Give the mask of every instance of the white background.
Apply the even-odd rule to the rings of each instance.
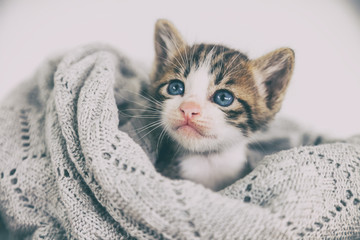
[[[282,109],[281,114],[292,118],[315,130],[342,137],[360,133],[360,1],[320,0],[294,0],[210,1],[181,0],[175,1],[67,0],[0,0],[0,98],[4,98],[8,92],[23,80],[31,76],[39,64],[47,57],[87,43],[102,42],[111,44],[132,58],[150,66],[154,55],[153,44],[153,31],[156,18],[167,18],[175,24],[189,43],[202,42],[222,43],[245,52],[251,57],[257,57],[276,48],[286,46],[293,48],[296,54],[296,66],[292,81]]]

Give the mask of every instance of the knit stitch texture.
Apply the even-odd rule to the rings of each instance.
[[[146,81],[139,70],[129,60],[109,46],[93,45],[73,50],[64,56],[52,59],[44,63],[34,77],[22,84],[2,102],[0,109],[0,215],[11,235],[16,238],[41,239],[321,239],[360,239],[360,136],[335,143],[294,148],[268,156],[247,176],[220,192],[216,193],[187,180],[170,180],[155,171],[152,162],[154,158],[152,149],[146,139],[134,141],[132,135],[136,135],[133,124],[118,113],[118,109],[131,102]]]

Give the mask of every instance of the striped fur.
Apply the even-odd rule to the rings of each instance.
[[[234,144],[231,142],[240,142],[246,146],[246,139],[253,133],[264,127],[280,109],[294,66],[294,53],[291,49],[285,48],[276,50],[255,60],[249,59],[244,53],[224,46],[204,43],[191,45],[186,44],[177,30],[171,23],[165,20],[159,20],[156,25],[155,32],[155,48],[156,54],[152,76],[151,94],[158,101],[163,103],[162,115],[164,128],[174,141],[188,152],[197,153],[220,152]],[[175,118],[181,118],[179,107],[181,102],[194,101],[199,103],[204,112],[196,124],[200,126],[199,131],[219,139],[224,139],[228,137],[222,135],[221,131],[228,131],[229,140],[217,140],[219,141],[192,139],[188,136],[183,136],[175,131],[171,130]],[[231,105],[223,107],[214,103],[214,94],[220,90],[226,90],[233,94],[234,100]],[[180,80],[185,85],[185,93],[181,96],[172,96],[167,93],[167,88],[170,81],[175,79]],[[171,118],[166,115],[177,115]],[[213,118],[221,118],[221,121]]]
[[[275,114],[280,108],[283,97],[290,79],[293,66],[293,52],[289,49],[280,49],[272,53],[270,57],[279,55],[286,59],[274,59],[278,61],[286,61],[286,68],[279,73],[285,75],[286,79],[280,83],[275,85],[278,90],[266,90],[267,96],[261,96],[260,85],[265,85],[268,83],[258,83],[254,75],[253,71],[259,63],[256,61],[250,61],[246,55],[238,51],[220,45],[204,44],[198,44],[191,46],[179,46],[179,51],[176,53],[164,63],[156,63],[153,75],[153,80],[154,84],[153,93],[159,99],[165,99],[166,97],[159,90],[166,86],[169,80],[173,79],[186,79],[190,72],[196,70],[199,66],[208,56],[211,52],[211,63],[210,74],[213,75],[213,91],[220,89],[228,89],[235,94],[240,105],[235,105],[228,108],[220,109],[226,114],[229,123],[240,128],[246,135],[259,129],[272,119]],[[267,102],[263,100],[272,100]]]

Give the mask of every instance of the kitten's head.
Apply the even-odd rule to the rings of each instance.
[[[280,109],[283,98],[293,71],[294,63],[294,52],[288,48],[282,48],[269,53],[255,60],[250,60],[247,56],[240,52],[221,45],[197,44],[190,46],[186,43],[173,25],[164,19],[156,22],[155,33],[155,48],[156,54],[152,78],[152,93],[155,98],[162,102],[162,112],[161,121],[168,134],[180,145],[188,150],[198,152],[218,151],[227,146],[240,142],[246,142],[249,135],[267,124]]]

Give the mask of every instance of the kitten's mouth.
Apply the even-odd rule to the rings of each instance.
[[[215,138],[215,136],[209,135],[207,135],[203,132],[195,127],[188,124],[184,124],[184,125],[179,126],[175,128],[175,132],[176,131],[188,137],[201,138]]]
[[[206,137],[203,134],[196,129],[192,127],[191,126],[186,124],[187,125],[183,125],[176,128],[176,132],[177,131],[187,136],[199,138],[202,137]]]

